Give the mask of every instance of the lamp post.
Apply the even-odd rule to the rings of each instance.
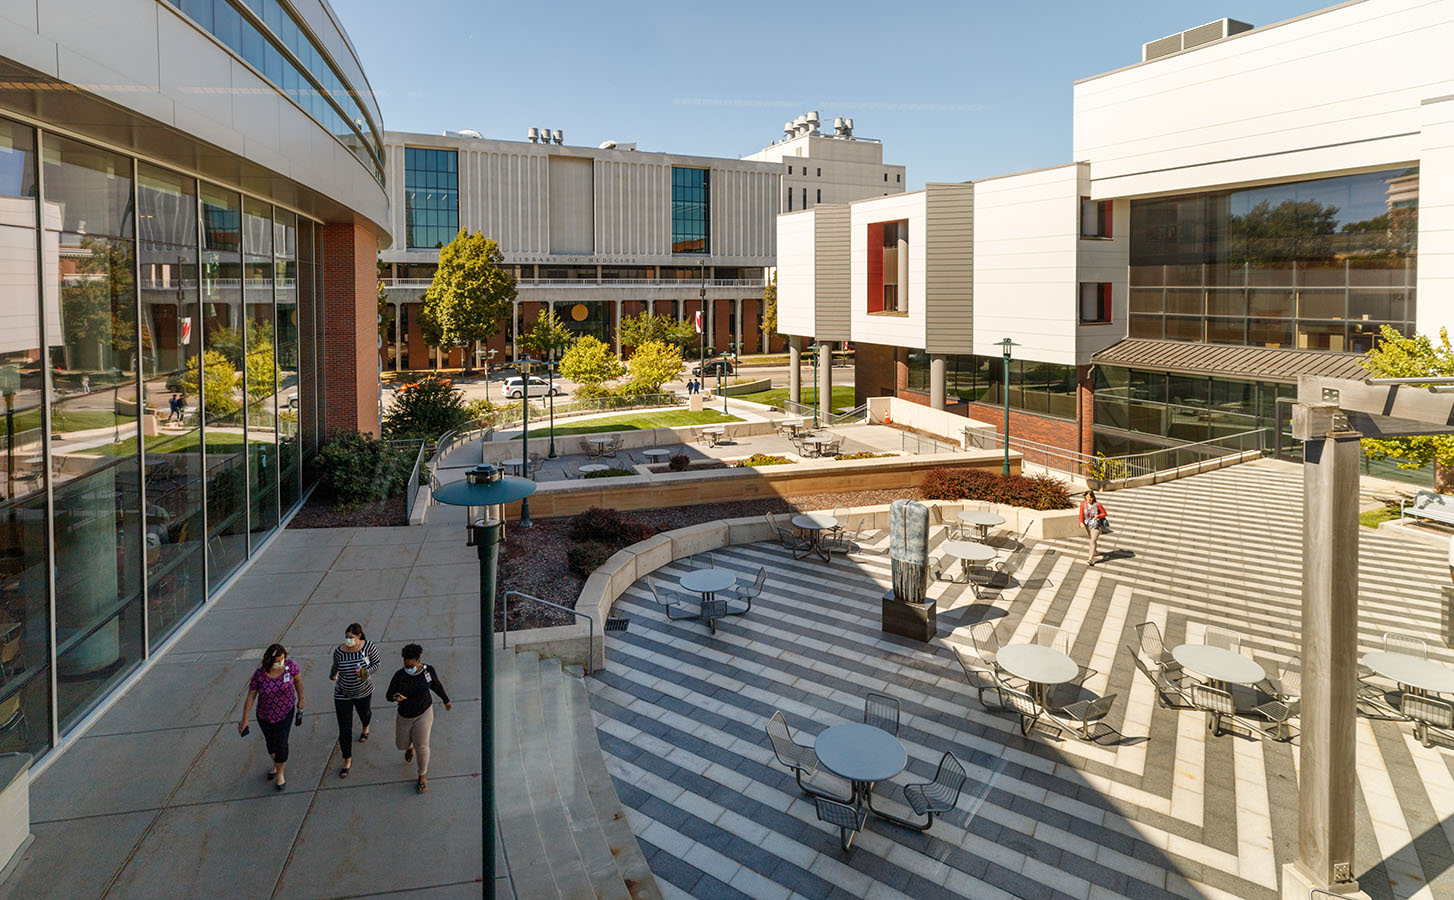
[[[727,403],[727,398],[723,390],[724,384],[724,377],[730,357],[726,350],[720,353],[718,360],[719,364],[718,371],[718,390],[719,394],[722,398],[724,416],[728,414]]]
[[[527,355],[517,360],[517,369],[521,372],[522,388],[522,454],[521,458],[524,462],[524,469],[528,473],[529,469],[528,422],[530,381],[530,372],[532,367],[537,361]],[[519,528],[533,528],[533,523],[530,519],[528,497],[524,497],[522,501],[521,513],[519,523]]]
[[[700,265],[699,314],[700,318],[699,329],[699,366],[698,370],[702,376],[706,376],[705,363],[705,333],[707,325],[706,298],[706,281],[705,264],[703,261]]]
[[[493,885],[496,873],[493,720],[493,632],[498,548],[504,537],[504,505],[518,499],[522,502],[522,515],[536,485],[528,479],[504,476],[498,466],[482,465],[469,470],[464,481],[451,482],[436,489],[433,495],[435,502],[466,507],[468,535],[467,545],[476,546],[480,565],[480,593],[481,625],[480,675],[482,695],[481,726],[481,749],[482,857],[484,884]],[[484,507],[484,513],[477,521],[470,516],[470,507]]]
[[[819,401],[818,392],[820,388],[818,374],[818,348],[816,343],[811,343],[805,350],[811,357],[813,368],[813,426],[815,430],[819,427]]]
[[[1009,474],[1010,470],[1009,456],[1010,450],[1009,444],[1010,436],[1010,416],[1009,397],[1011,348],[1020,345],[1013,342],[1010,338],[1006,337],[997,343],[1002,347],[1003,363],[1003,378],[1002,389],[1004,417],[1004,451],[1002,467],[1002,474]]]
[[[551,459],[558,458],[554,439],[554,403],[555,391],[553,381],[553,374],[558,363],[553,359],[547,363],[549,412],[549,447],[547,457]],[[554,356],[554,349],[551,354]]]
[[[108,371],[113,379],[113,443],[119,443],[119,402],[120,370],[114,367]],[[138,401],[137,419],[140,429],[140,403]]]

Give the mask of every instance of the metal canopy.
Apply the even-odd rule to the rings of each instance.
[[[1093,362],[1099,365],[1120,366],[1178,373],[1274,381],[1293,382],[1304,373],[1337,378],[1361,379],[1366,373],[1361,364],[1362,355],[1298,349],[1216,345],[1179,341],[1144,339],[1126,339],[1094,354]]]
[[[448,505],[477,507],[503,504],[521,500],[534,492],[537,486],[535,482],[525,478],[510,476],[498,476],[493,480],[471,481],[467,475],[466,479],[444,485],[434,490],[433,497],[436,501]],[[468,473],[488,476],[497,470],[495,466],[477,466]]]

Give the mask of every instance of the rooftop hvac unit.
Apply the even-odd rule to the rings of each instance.
[[[555,144],[559,145],[563,144],[563,132],[560,128],[553,131],[553,139]]]
[[[530,143],[536,143],[539,138],[539,130],[535,127],[530,127],[527,131],[527,137]]]
[[[1254,25],[1229,18],[1224,18],[1179,33],[1143,44],[1143,61],[1148,61],[1207,44],[1253,29]]]

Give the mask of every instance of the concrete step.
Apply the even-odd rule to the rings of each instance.
[[[525,755],[516,718],[517,666],[523,664],[538,672],[538,660],[535,654],[517,654],[507,652],[495,654],[494,728],[495,732],[495,797],[501,842],[505,849],[508,869],[518,897],[558,897],[558,891],[546,859],[546,848],[536,820],[523,764]]]
[[[524,777],[537,827],[544,841],[545,860],[556,888],[555,896],[565,900],[597,900],[594,888],[575,841],[549,753],[542,676],[542,663],[535,653],[519,653],[516,659],[515,709]],[[547,661],[545,674],[557,682],[562,678],[558,661]],[[518,889],[517,895],[527,896]]]
[[[578,853],[599,900],[631,900],[598,819],[594,805],[577,760],[577,738],[566,696],[576,680],[562,672],[559,660],[540,660],[541,688],[546,728],[547,746],[558,789]]]
[[[626,891],[633,900],[664,900],[664,896],[635,838],[615,790],[601,752],[585,686],[579,678],[567,678],[565,699],[575,737],[574,745],[579,771],[592,803],[599,826],[607,841]]]

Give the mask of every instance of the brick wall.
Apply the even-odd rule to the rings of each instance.
[[[855,344],[855,405],[863,405],[869,398],[894,395],[897,389],[896,362],[897,348],[860,342]]]
[[[1093,454],[1094,441],[1093,434],[1094,409],[1093,404],[1093,379],[1090,366],[1077,366],[1077,410],[1079,429],[1079,452],[1088,455]]]
[[[322,350],[322,419],[325,434],[341,429],[379,435],[378,411],[377,240],[373,234],[353,224],[337,223],[322,226],[321,250],[324,279],[320,323]]]

